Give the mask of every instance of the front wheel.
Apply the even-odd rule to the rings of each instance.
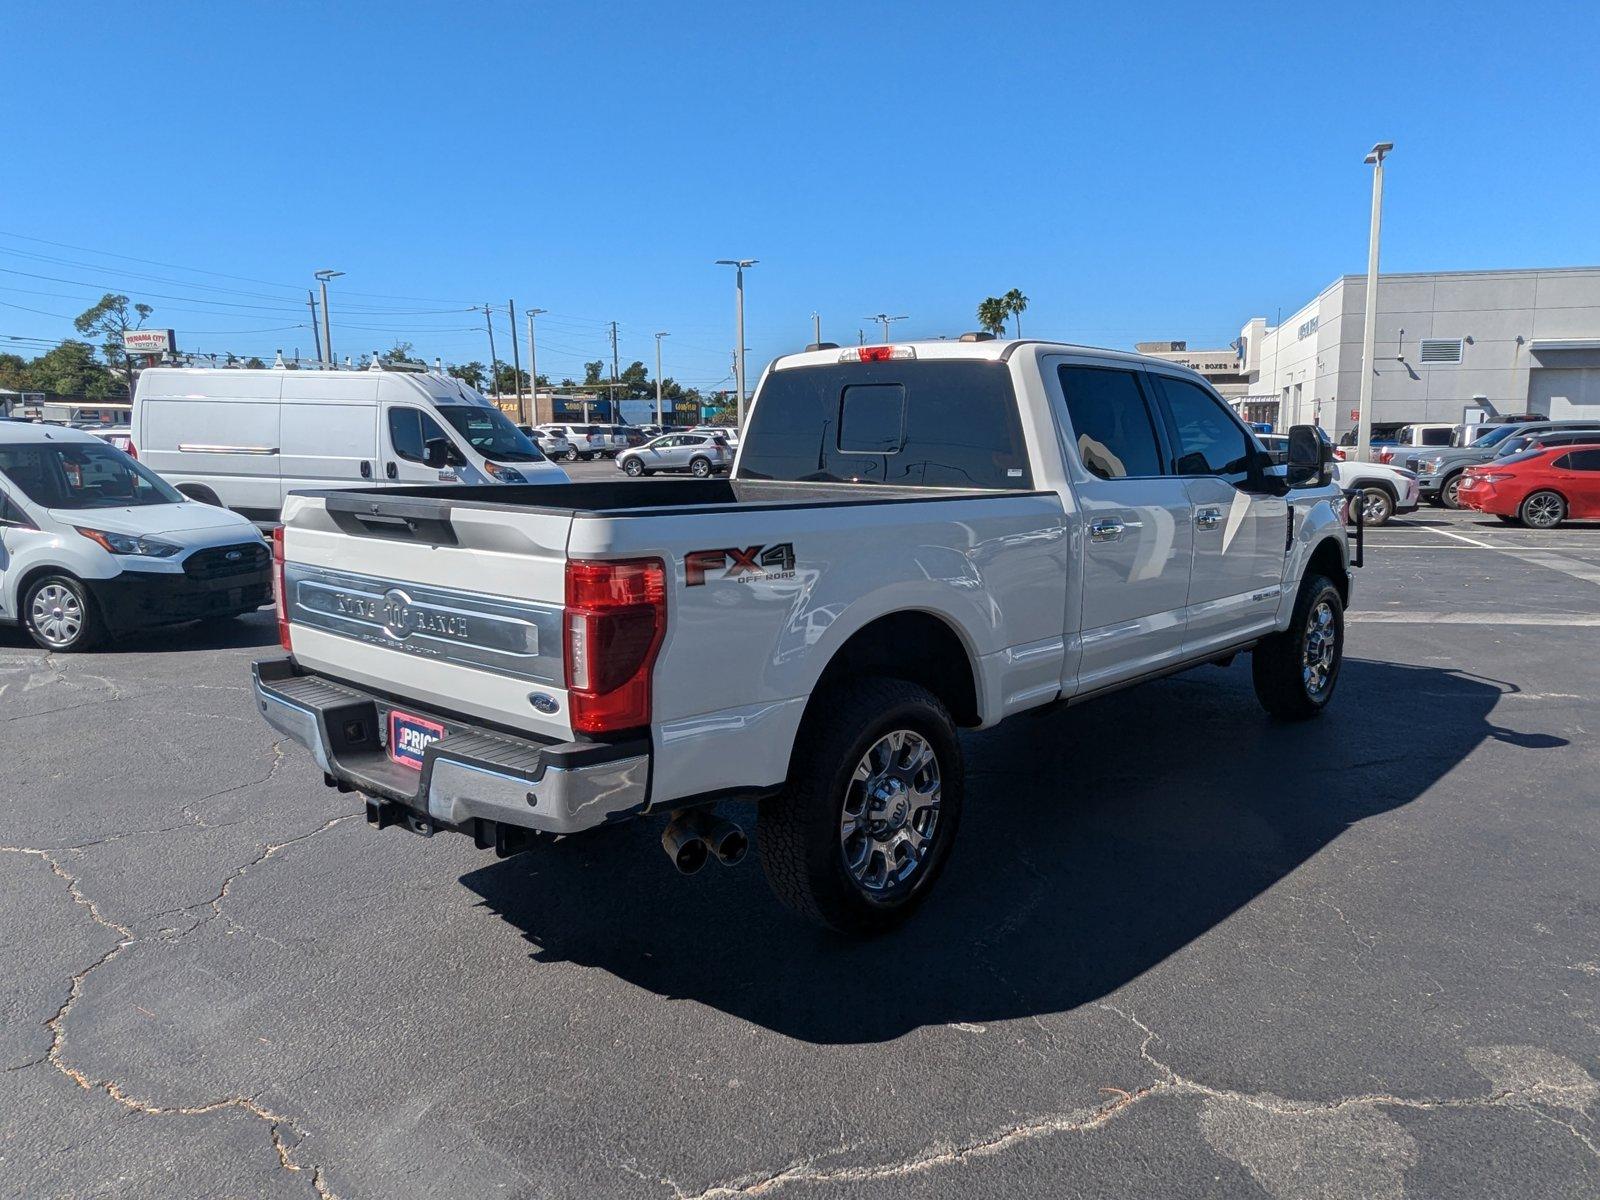
[[[577,450],[569,448],[562,456],[563,461],[571,463],[579,461],[581,456]]]
[[[777,898],[797,913],[844,934],[864,936],[883,932],[906,920],[928,894],[947,859],[957,831],[964,787],[964,768],[953,718],[939,699],[920,686],[898,679],[870,678],[854,686],[832,692],[809,712],[794,751],[788,784],[761,809],[758,843],[765,875]]]
[[[1386,524],[1394,514],[1395,504],[1394,499],[1384,488],[1371,486],[1362,489],[1360,500],[1362,511],[1362,520],[1365,525],[1377,527]]]
[[[30,585],[23,600],[22,610],[24,626],[34,642],[48,651],[75,652],[91,648],[103,635],[103,628],[91,597],[82,583],[74,577],[65,574],[47,576]]]
[[[1459,496],[1459,489],[1462,478],[1461,473],[1458,472],[1445,481],[1440,490],[1439,497],[1442,504],[1448,509],[1457,510],[1462,508],[1463,504]]]
[[[1335,585],[1328,578],[1313,574],[1305,579],[1298,595],[1289,628],[1260,642],[1252,653],[1252,675],[1257,698],[1269,714],[1282,719],[1302,720],[1319,715],[1332,698],[1342,662],[1344,631],[1343,603]]]
[[[646,472],[638,458],[627,458],[622,465],[623,472],[630,477],[635,478],[643,476]]]
[[[690,462],[690,472],[694,477],[703,479],[709,477],[712,473],[712,466],[708,459],[697,457]]]
[[[1519,509],[1519,517],[1523,525],[1535,529],[1551,529],[1559,525],[1567,516],[1567,506],[1563,498],[1556,492],[1545,490],[1532,493],[1524,499]]]

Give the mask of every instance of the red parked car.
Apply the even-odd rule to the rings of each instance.
[[[1600,443],[1530,449],[1487,464],[1467,468],[1462,477],[1459,493],[1464,506],[1495,515],[1508,522],[1519,521],[1530,528],[1551,529],[1567,519],[1600,519]]]

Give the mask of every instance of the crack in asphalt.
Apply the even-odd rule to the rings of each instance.
[[[69,977],[68,994],[54,1015],[44,1022],[52,1040],[44,1056],[11,1069],[40,1065],[47,1062],[85,1091],[100,1091],[129,1111],[148,1116],[198,1116],[235,1108],[265,1122],[281,1169],[296,1173],[309,1172],[309,1183],[320,1200],[338,1200],[319,1164],[302,1165],[294,1161],[295,1146],[284,1136],[287,1129],[298,1142],[306,1134],[293,1118],[266,1107],[251,1096],[238,1095],[189,1106],[163,1106],[133,1096],[116,1080],[96,1079],[66,1061],[63,1051],[66,1020],[81,997],[89,977],[139,940],[131,928],[107,917],[93,900],[83,893],[77,879],[54,857],[58,851],[16,846],[0,846],[0,852],[40,858],[66,885],[73,902],[83,908],[94,922],[118,936],[115,946]],[[210,904],[214,914],[205,923],[221,915],[221,903],[236,880],[252,867],[264,862],[280,850],[305,841],[358,814],[351,814],[331,819],[304,835],[268,846],[254,860],[231,872]]]
[[[1424,1112],[1486,1108],[1506,1108],[1524,1112],[1566,1130],[1595,1157],[1600,1159],[1600,1144],[1570,1121],[1563,1120],[1549,1108],[1570,1106],[1572,1087],[1537,1079],[1516,1087],[1503,1088],[1475,1098],[1410,1098],[1384,1093],[1370,1093],[1326,1101],[1295,1101],[1265,1093],[1254,1094],[1213,1087],[1184,1076],[1149,1051],[1152,1043],[1163,1039],[1137,1017],[1114,1005],[1103,1003],[1095,1006],[1120,1016],[1143,1033],[1139,1057],[1159,1074],[1157,1080],[1133,1090],[1103,1087],[1113,1098],[1100,1106],[1044,1116],[1002,1128],[963,1143],[936,1143],[908,1157],[883,1163],[817,1168],[815,1159],[798,1160],[773,1171],[690,1191],[667,1179],[660,1180],[672,1188],[676,1200],[729,1200],[766,1195],[791,1185],[863,1184],[918,1174],[998,1154],[1022,1143],[1062,1134],[1095,1132],[1155,1096],[1189,1096],[1224,1105],[1239,1105],[1280,1118],[1308,1118],[1364,1110],[1395,1109]]]

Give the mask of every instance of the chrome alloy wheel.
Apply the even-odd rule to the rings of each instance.
[[[912,889],[931,853],[938,833],[942,786],[939,760],[928,740],[916,732],[902,729],[883,735],[868,749],[851,776],[841,816],[840,839],[845,865],[854,881],[870,899],[883,900]]]
[[[1556,494],[1549,492],[1539,492],[1529,497],[1524,503],[1523,518],[1528,527],[1542,529],[1549,528],[1559,523],[1563,515],[1563,503]]]
[[[1392,502],[1387,493],[1377,488],[1371,488],[1364,491],[1361,499],[1363,523],[1374,525],[1380,525],[1386,522],[1392,512]]]
[[[79,597],[63,585],[52,583],[41,588],[35,593],[30,606],[31,625],[47,643],[55,647],[68,647],[77,640],[84,628],[84,613]]]
[[[1338,631],[1331,604],[1325,600],[1316,605],[1309,614],[1304,637],[1302,659],[1302,680],[1307,696],[1318,701],[1332,684],[1338,638]]]

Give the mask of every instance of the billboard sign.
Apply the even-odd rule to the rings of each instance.
[[[173,352],[176,347],[174,330],[170,329],[142,329],[125,331],[123,335],[124,350],[130,354],[145,354],[154,355]]]

